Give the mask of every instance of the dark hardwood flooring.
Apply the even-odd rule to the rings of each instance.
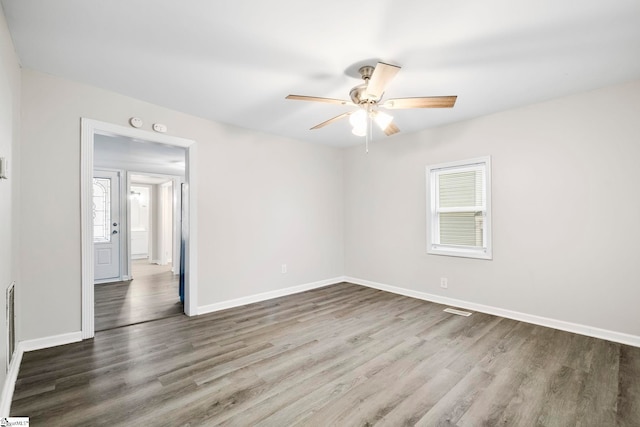
[[[479,313],[466,318],[443,312],[443,306],[346,283],[192,318],[177,316],[97,333],[95,339],[24,354],[11,409],[12,416],[29,416],[33,426],[139,425],[143,426],[214,425],[245,426],[402,426],[640,426],[640,349]]]
[[[170,265],[164,266],[149,264],[147,260],[133,260],[132,266],[134,280],[94,285],[95,317],[95,330],[100,331],[132,324],[165,318],[183,313],[183,305],[179,302],[178,289],[179,276],[172,274]]]

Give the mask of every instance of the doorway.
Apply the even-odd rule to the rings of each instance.
[[[197,227],[195,203],[196,199],[195,165],[192,161],[196,151],[195,141],[111,124],[83,118],[81,122],[81,151],[82,155],[81,172],[82,289],[82,338],[93,338],[95,331],[95,305],[94,272],[96,255],[94,251],[93,195],[94,142],[98,137],[125,138],[142,145],[159,144],[167,148],[176,147],[183,149],[185,154],[182,166],[185,170],[184,181],[181,186],[190,194],[184,207],[181,226],[186,230],[183,237],[183,247],[174,251],[183,254],[184,313],[188,315],[197,315],[196,269],[197,265],[194,254],[197,243]],[[121,259],[125,258],[121,265],[121,269],[131,261],[129,254],[131,244],[127,241],[125,253],[127,258],[122,251],[124,239],[120,237]],[[145,167],[153,167],[155,159],[146,157],[142,163]],[[122,278],[130,278],[131,268],[127,265],[126,275],[121,273]],[[174,254],[168,254],[167,258],[175,262]],[[176,276],[175,271],[168,271],[169,277]],[[154,276],[155,273],[148,273],[147,276]],[[139,277],[144,277],[146,273],[141,273]],[[155,276],[156,283],[159,277]]]
[[[123,170],[125,184],[121,203],[124,207],[120,239],[126,240],[122,250],[129,253],[122,267],[127,275],[114,280],[97,280],[94,288],[95,308],[95,330],[100,331],[179,315],[184,313],[180,291],[180,269],[173,266],[179,264],[180,220],[180,199],[174,195],[174,190],[184,179],[184,169],[176,168],[173,162],[182,159],[180,149],[154,153],[154,147],[147,145],[143,149],[148,160],[158,164],[171,165],[168,171],[183,174],[179,175],[148,174]],[[115,142],[106,138],[96,138],[94,164],[104,163],[105,151],[122,151],[117,166],[128,167],[127,159],[131,158],[130,150],[124,151],[130,142]],[[96,250],[95,266],[96,280],[101,267]],[[94,188],[94,207],[102,192]],[[96,215],[94,227],[100,225],[101,215]],[[94,178],[94,187],[98,176],[101,172],[97,169]],[[102,237],[94,231],[94,238]],[[96,247],[104,244],[96,241]]]
[[[130,223],[130,260],[146,259],[150,263],[165,266],[171,263],[171,269],[175,274],[179,274],[181,223],[182,218],[181,199],[178,193],[184,180],[183,175],[152,174],[141,172],[127,172],[127,179],[128,184],[127,188],[129,212],[128,216]]]

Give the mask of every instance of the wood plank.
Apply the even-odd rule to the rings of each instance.
[[[625,346],[620,346],[620,358],[618,380],[619,385],[617,402],[616,421],[617,426],[640,426],[640,348]],[[606,410],[609,408],[601,408],[601,410]]]
[[[178,290],[179,276],[171,273],[171,265],[162,266],[150,263],[146,260],[133,260],[132,265],[132,272],[133,280],[127,281],[94,285],[95,331],[101,331],[147,321],[155,320],[183,314],[183,306],[179,299]]]
[[[640,426],[640,349],[479,313],[465,318],[442,312],[444,306],[344,283],[193,318],[178,316],[97,332],[95,339],[24,354],[11,407],[12,416],[29,416],[32,425],[220,425],[457,425],[607,425]]]

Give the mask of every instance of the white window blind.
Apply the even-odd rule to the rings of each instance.
[[[490,177],[490,162],[489,157],[485,158],[439,165],[429,166],[427,170],[429,210],[428,221],[428,252],[436,254],[483,258],[491,258],[490,235],[489,185]]]

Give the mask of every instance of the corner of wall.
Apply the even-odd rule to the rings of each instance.
[[[8,370],[7,376],[4,383],[0,397],[0,417],[8,417],[10,414],[10,410],[14,391],[22,358],[24,353],[23,347],[19,344],[18,344]]]
[[[8,170],[8,179],[0,179],[0,215],[3,219],[0,223],[0,307],[6,307],[6,290],[12,283],[16,283],[16,298],[19,299],[20,271],[18,224],[20,220],[19,204],[20,194],[19,187],[20,163],[21,89],[21,73],[19,60],[5,19],[4,11],[0,6],[0,68],[0,131],[0,157],[7,158]],[[9,335],[7,317],[3,311],[0,315],[0,381],[2,385],[2,396],[0,402],[0,416],[7,415],[15,381],[12,377],[17,375],[20,362],[20,357],[17,349],[6,373],[4,369],[7,363]],[[19,318],[16,327],[19,331]],[[16,307],[20,303],[16,300]]]

